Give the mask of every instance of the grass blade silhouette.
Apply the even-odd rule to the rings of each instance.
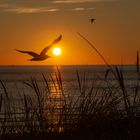
[[[139,52],[137,50],[137,63],[136,61],[137,72],[139,72]]]
[[[76,33],[87,42],[96,52],[102,59],[108,67],[112,67],[110,65],[103,56],[92,43],[81,34],[78,32]]]
[[[7,99],[8,101],[9,99],[9,98],[7,90],[3,82],[0,80],[0,82],[2,86]]]

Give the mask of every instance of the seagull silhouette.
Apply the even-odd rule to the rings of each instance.
[[[15,50],[22,53],[26,53],[32,56],[33,58],[29,60],[32,61],[42,61],[50,57],[49,55],[46,55],[47,51],[53,46],[57,44],[62,38],[62,35],[60,35],[57,39],[53,41],[50,45],[44,48],[40,53],[41,54],[34,53],[36,52],[28,51],[24,51],[16,49]]]
[[[92,21],[91,22],[91,23],[95,22],[93,21],[97,19],[92,18],[88,20]]]

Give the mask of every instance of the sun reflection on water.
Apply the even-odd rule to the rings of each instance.
[[[44,116],[47,121],[49,125],[48,131],[55,132],[63,132],[64,130],[63,125],[62,127],[63,121],[63,119],[61,114],[62,114],[64,103],[64,98],[62,89],[60,89],[60,85],[57,83],[56,82],[54,87],[54,85],[52,86],[51,87],[50,92],[46,100],[46,102],[44,106],[45,109]]]

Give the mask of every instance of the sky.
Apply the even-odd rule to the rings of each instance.
[[[89,44],[78,35],[77,32],[81,33],[85,38],[89,40],[104,57],[108,63],[113,64],[136,64],[136,52],[140,50],[140,0],[0,0],[0,65],[91,65],[104,64],[104,61],[100,57],[95,51],[94,49],[89,46]],[[52,41],[56,39],[60,35],[62,35],[62,40],[56,45],[62,49],[61,55],[57,56],[52,53],[53,47],[46,53],[51,56],[51,57],[43,61],[36,62],[28,61],[32,57],[31,56],[17,52],[15,49],[32,51],[40,53],[43,48],[49,45]],[[91,17],[96,19],[92,24],[90,21]]]

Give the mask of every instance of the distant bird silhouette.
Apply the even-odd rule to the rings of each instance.
[[[92,23],[97,19],[92,18],[90,19],[91,23]]]
[[[40,53],[41,54],[34,53],[36,52],[28,51],[22,51],[17,49],[15,50],[22,53],[26,53],[32,56],[33,58],[29,60],[32,61],[42,61],[50,57],[49,55],[46,55],[47,51],[53,46],[57,44],[62,38],[62,35],[60,35],[57,39],[53,41],[50,45],[44,48]]]

